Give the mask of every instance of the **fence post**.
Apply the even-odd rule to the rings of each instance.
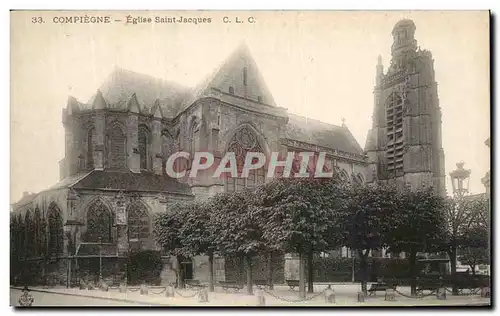
[[[173,286],[169,285],[166,286],[165,296],[168,297],[174,297],[175,295],[174,289]]]
[[[257,306],[265,306],[265,301],[264,292],[259,288],[257,288],[255,292],[255,294],[257,301]]]
[[[490,287],[483,287],[481,288],[481,292],[480,294],[481,298],[489,298],[491,297],[490,292]]]
[[[439,286],[436,293],[436,298],[439,300],[446,300],[446,291],[445,287],[441,286]]]
[[[126,293],[127,289],[127,285],[124,283],[120,283],[119,288],[119,292],[122,293]]]
[[[325,303],[335,303],[335,295],[334,291],[331,287],[331,285],[328,285],[328,287],[325,291],[324,296],[325,294]]]
[[[385,301],[395,301],[395,293],[394,289],[390,288],[391,289],[386,289],[385,296]]]
[[[198,301],[201,302],[208,302],[208,292],[206,288],[204,287],[203,287],[199,290],[198,295]]]
[[[364,292],[360,291],[360,293],[359,291],[357,295],[358,301],[359,302],[365,302],[365,296]]]

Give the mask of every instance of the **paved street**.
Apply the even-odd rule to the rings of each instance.
[[[34,291],[30,291],[31,295],[33,296],[34,300],[33,306],[144,306],[143,304],[135,303],[131,303],[115,301],[104,299],[99,299],[79,296],[69,295],[65,295],[50,293],[43,293]],[[11,289],[10,294],[10,306],[19,306],[18,299],[22,295],[22,291],[13,289]]]
[[[111,289],[106,292],[98,290],[86,290],[59,288],[47,289],[33,289],[31,292],[34,298],[34,306],[140,306],[153,306],[256,306],[258,297],[251,295],[247,295],[245,290],[237,292],[224,292],[219,286],[214,293],[208,293],[209,302],[202,302],[198,301],[197,289],[176,290],[175,297],[165,297],[165,288],[156,287],[149,290],[148,295],[141,295],[137,288],[129,288],[127,293],[121,293],[116,289]],[[284,286],[276,286],[273,291],[264,291],[265,306],[396,306],[479,305],[489,305],[491,300],[482,298],[477,295],[452,296],[447,294],[447,300],[439,300],[433,295],[427,295],[423,298],[412,298],[406,297],[410,292],[408,287],[400,288],[395,301],[385,301],[383,293],[369,297],[363,303],[357,302],[357,293],[360,284],[340,284],[334,285],[335,295],[335,303],[326,303],[322,291],[326,285],[315,285],[315,293],[307,295],[308,299],[304,301],[298,300],[298,293],[290,291]],[[11,305],[16,305],[21,291],[11,289]]]

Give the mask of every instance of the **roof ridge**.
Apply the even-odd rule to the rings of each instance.
[[[138,72],[127,68],[116,66],[110,74],[110,76],[120,72],[132,75],[147,77],[156,81],[159,81],[165,84],[175,85],[181,88],[183,88],[191,90],[194,87],[187,86],[179,83],[175,81],[167,80],[167,79],[155,76],[142,72]]]
[[[322,121],[318,119],[313,118],[302,115],[297,114],[289,112],[289,116],[294,116],[298,118],[302,118],[307,120],[310,121],[311,121],[338,128],[342,128],[342,126],[326,122]]]

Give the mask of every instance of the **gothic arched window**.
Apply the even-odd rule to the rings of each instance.
[[[249,176],[246,178],[241,177],[241,174],[246,156],[247,152],[256,152],[265,153],[259,143],[255,134],[249,127],[245,126],[236,132],[228,144],[227,152],[234,152],[236,159],[238,173],[238,177],[235,178],[230,175],[227,176],[226,181],[226,191],[229,192],[238,191],[245,187],[254,187],[264,183],[265,181],[265,168],[263,167],[256,170],[250,170]]]
[[[192,158],[196,150],[199,150],[199,135],[200,123],[198,118],[194,117],[191,122],[191,125],[189,131],[189,151],[191,155],[191,159]]]
[[[140,126],[138,132],[138,143],[139,147],[140,163],[140,169],[143,170],[148,170],[148,153],[149,135],[149,131],[146,126]]]
[[[85,236],[85,240],[88,242],[99,242],[108,243],[112,241],[112,225],[113,221],[111,212],[102,201],[98,200],[90,205],[87,212],[87,230]]]
[[[166,168],[166,163],[169,157],[177,151],[176,146],[176,145],[172,136],[166,130],[162,132],[162,138],[161,136],[162,144],[162,167],[164,173]],[[174,164],[177,163],[177,159],[174,163]],[[174,169],[175,171],[175,166]]]
[[[127,221],[128,229],[128,237],[130,241],[136,241],[147,240],[150,236],[150,222],[148,214],[146,208],[142,204],[138,203],[133,203],[128,208],[128,217]]]
[[[364,182],[363,176],[359,173],[356,175],[353,174],[353,184],[357,186],[362,186]]]
[[[54,255],[59,255],[63,253],[63,240],[64,236],[63,229],[63,221],[60,210],[55,204],[51,204],[49,208],[47,216],[48,216],[48,220],[49,236],[48,244],[49,254]]]
[[[114,125],[111,129],[109,133],[108,143],[109,153],[109,167],[114,168],[121,168],[126,167],[126,137],[122,129],[118,125]]]
[[[26,212],[25,219],[25,223],[26,245],[26,251],[27,257],[31,257],[34,255],[35,243],[35,228],[30,209]]]
[[[34,230],[35,238],[34,236],[35,244],[35,254],[39,256],[42,252],[42,245],[43,247],[42,241],[41,220],[41,216],[40,212],[38,208],[35,208],[34,217]]]
[[[87,151],[86,166],[88,169],[92,169],[94,168],[93,155],[93,151],[95,139],[95,132],[93,128],[92,128],[88,130],[87,139]]]
[[[350,182],[349,179],[348,173],[343,169],[342,168],[339,172],[339,176],[342,182]]]

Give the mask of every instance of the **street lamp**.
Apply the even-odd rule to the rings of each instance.
[[[464,169],[464,162],[460,162],[456,164],[457,169],[449,173],[452,181],[453,194],[458,197],[462,197],[469,192],[469,182],[471,170]]]

